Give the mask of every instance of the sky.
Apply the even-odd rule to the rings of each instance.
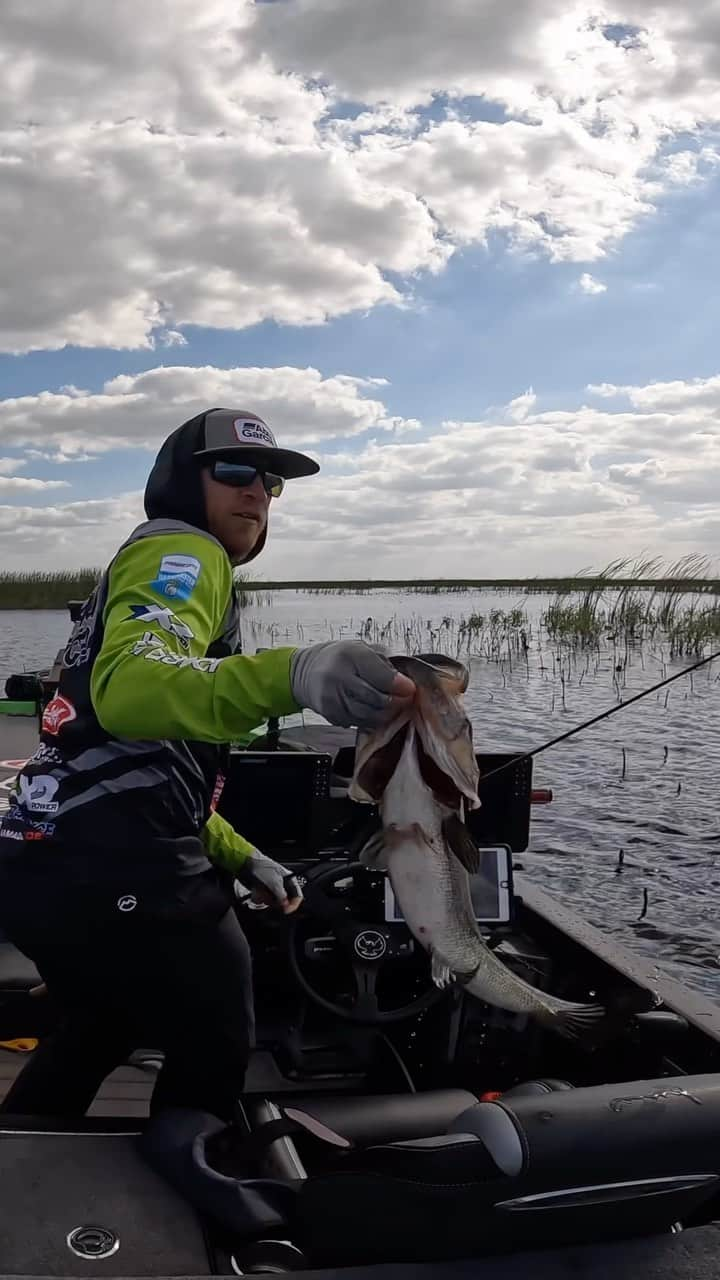
[[[571,4],[553,0],[159,0],[102,5],[93,0],[4,0],[0,55],[0,567],[5,570],[100,568],[142,518],[144,482],[163,436],[201,410],[217,405],[260,413],[283,444],[310,452],[322,464],[318,476],[291,482],[271,509],[268,547],[252,566],[255,578],[491,577],[579,573],[622,559],[705,557],[715,572],[720,558],[720,2],[714,0]]]

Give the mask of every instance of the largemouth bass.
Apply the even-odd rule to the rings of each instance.
[[[444,656],[422,654],[416,658],[392,657],[392,664],[416,683],[417,695],[412,708],[380,730],[359,737],[350,796],[357,800],[378,804],[383,830],[369,841],[360,857],[366,864],[385,869],[409,930],[431,957],[432,977],[438,987],[456,979],[469,994],[493,1006],[530,1016],[568,1036],[577,1036],[606,1012],[601,1006],[563,1001],[537,989],[514,974],[487,946],[476,923],[468,874],[480,870],[480,855],[464,822],[465,810],[478,807],[478,768],[473,747],[471,727],[461,702],[469,679],[467,667]]]

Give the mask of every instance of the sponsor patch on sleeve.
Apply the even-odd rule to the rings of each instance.
[[[162,629],[177,638],[183,648],[188,649],[190,641],[195,638],[192,629],[185,623],[167,606],[139,604],[130,606],[130,616],[127,621],[139,621],[145,623],[154,623]]]
[[[166,598],[185,600],[189,599],[198,581],[201,571],[200,561],[196,557],[180,554],[174,555],[170,554],[162,557],[156,578],[150,583],[151,589]]]

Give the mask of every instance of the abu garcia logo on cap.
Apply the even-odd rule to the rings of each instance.
[[[267,426],[259,420],[252,420],[244,418],[236,418],[232,424],[239,443],[249,442],[264,445],[275,448],[277,447],[275,439]]]

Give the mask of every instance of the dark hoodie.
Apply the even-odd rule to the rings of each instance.
[[[147,481],[144,498],[145,511],[149,519],[169,519],[180,520],[204,531],[208,530],[202,483],[202,468],[194,455],[204,447],[205,418],[211,410],[207,410],[182,424],[168,437],[161,447]],[[255,546],[241,563],[248,563],[257,557],[265,546],[268,526],[265,526]]]

